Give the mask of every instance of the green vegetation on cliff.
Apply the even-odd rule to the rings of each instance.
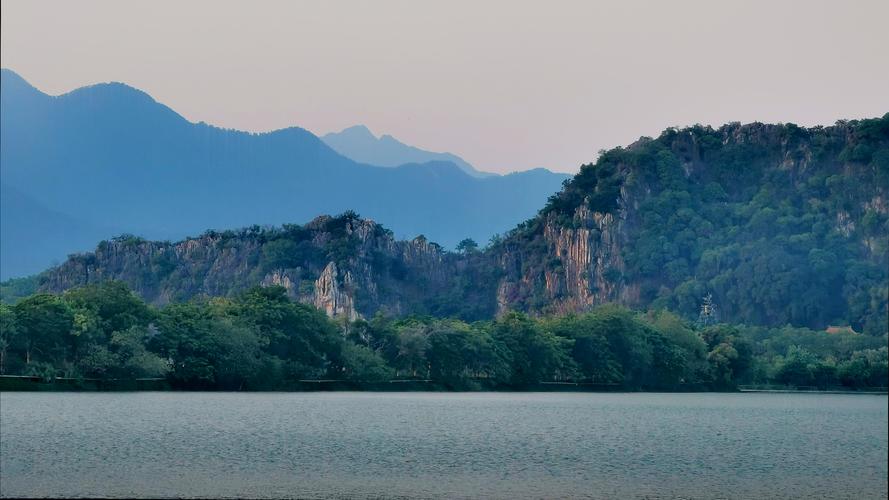
[[[533,270],[523,275],[533,283],[542,281],[546,270],[561,266],[556,244],[546,237],[547,226],[574,229],[591,224],[590,213],[611,214],[615,221],[611,238],[620,242],[613,255],[602,255],[612,265],[601,274],[616,292],[600,297],[644,308],[669,308],[689,317],[695,315],[702,296],[712,292],[725,320],[770,326],[794,325],[821,328],[831,324],[851,325],[857,330],[880,336],[887,331],[887,298],[889,287],[889,113],[878,119],[843,122],[831,127],[802,128],[794,125],[732,124],[716,129],[701,126],[667,130],[656,139],[644,138],[630,146],[603,152],[596,163],[587,165],[543,209],[540,216],[515,229],[504,241],[505,247],[538,255],[523,262]],[[527,304],[544,312],[559,297],[550,292]],[[608,244],[594,233],[591,243]]]

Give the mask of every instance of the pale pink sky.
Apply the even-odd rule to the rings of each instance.
[[[482,170],[509,171],[542,166],[569,172],[594,159],[599,149],[630,143],[641,135],[654,135],[667,126],[734,121],[794,122],[802,125],[831,124],[837,119],[879,116],[889,111],[889,1],[583,1],[509,2],[505,1],[245,2],[209,1],[172,2],[3,0],[0,33],[1,66],[15,70],[43,91],[56,95],[95,82],[121,81],[144,90],[191,120],[257,132],[297,125],[320,135],[359,123],[422,148],[457,153]]]

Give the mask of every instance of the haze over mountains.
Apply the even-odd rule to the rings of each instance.
[[[378,138],[364,125],[357,125],[345,129],[340,132],[324,134],[321,138],[325,143],[339,153],[356,161],[387,167],[394,167],[407,163],[424,163],[432,161],[442,161],[452,163],[468,174],[475,177],[488,177],[498,175],[493,173],[479,171],[460,157],[450,153],[439,153],[427,151],[402,143],[390,135],[384,135]]]
[[[89,248],[95,245],[97,239],[108,233],[114,234],[113,229],[97,227],[51,209],[24,193],[6,184],[0,184],[0,226],[2,226],[2,238],[0,238],[0,254],[2,258],[3,277],[8,269],[42,270],[48,263],[59,262],[64,259],[64,252],[52,252],[52,249],[79,248]]]
[[[533,215],[569,176],[542,169],[484,178],[471,176],[451,161],[461,161],[453,155],[417,156],[417,161],[429,159],[452,160],[405,164],[394,168],[375,166],[342,156],[305,129],[295,127],[259,134],[226,129],[189,121],[145,93],[121,83],[94,84],[59,96],[46,95],[9,69],[3,69],[0,90],[0,182],[3,186],[1,279],[35,273],[72,252],[90,249],[98,240],[126,232],[153,239],[177,239],[211,229],[308,221],[319,214],[354,210],[367,217],[383,221],[401,237],[422,234],[448,247],[467,236],[482,242]],[[385,145],[400,144],[402,151],[422,152],[391,139],[379,139]],[[41,227],[65,227],[73,230],[28,230]]]

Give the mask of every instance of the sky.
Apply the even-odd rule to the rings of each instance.
[[[665,127],[738,121],[791,122],[801,125],[833,124],[837,119],[871,118],[889,112],[889,1],[639,1],[371,1],[187,1],[1,1],[0,62],[49,94],[59,94],[87,84],[117,80],[143,90],[192,121],[251,131],[266,131],[296,125],[320,135],[359,123],[426,150],[455,152],[481,170],[504,172],[540,167],[569,173],[596,159],[599,150],[628,144],[642,136],[655,136]]]

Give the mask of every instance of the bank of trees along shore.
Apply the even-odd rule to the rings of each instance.
[[[299,388],[301,380],[342,380],[360,387],[393,380],[425,380],[430,388],[463,390],[535,388],[542,383],[571,382],[628,390],[731,390],[739,384],[774,384],[827,387],[844,386],[855,388],[887,385],[887,338],[846,332],[832,334],[800,328],[770,329],[721,324],[700,328],[667,311],[637,312],[607,304],[585,314],[537,318],[513,312],[492,320],[469,323],[460,320],[423,317],[389,318],[381,316],[353,322],[333,321],[313,307],[291,301],[281,287],[254,288],[234,298],[209,298],[157,308],[150,307],[118,281],[68,290],[61,295],[34,294],[12,305],[0,304],[0,368],[5,375],[110,379],[165,378],[173,388],[189,389],[255,390]]]

